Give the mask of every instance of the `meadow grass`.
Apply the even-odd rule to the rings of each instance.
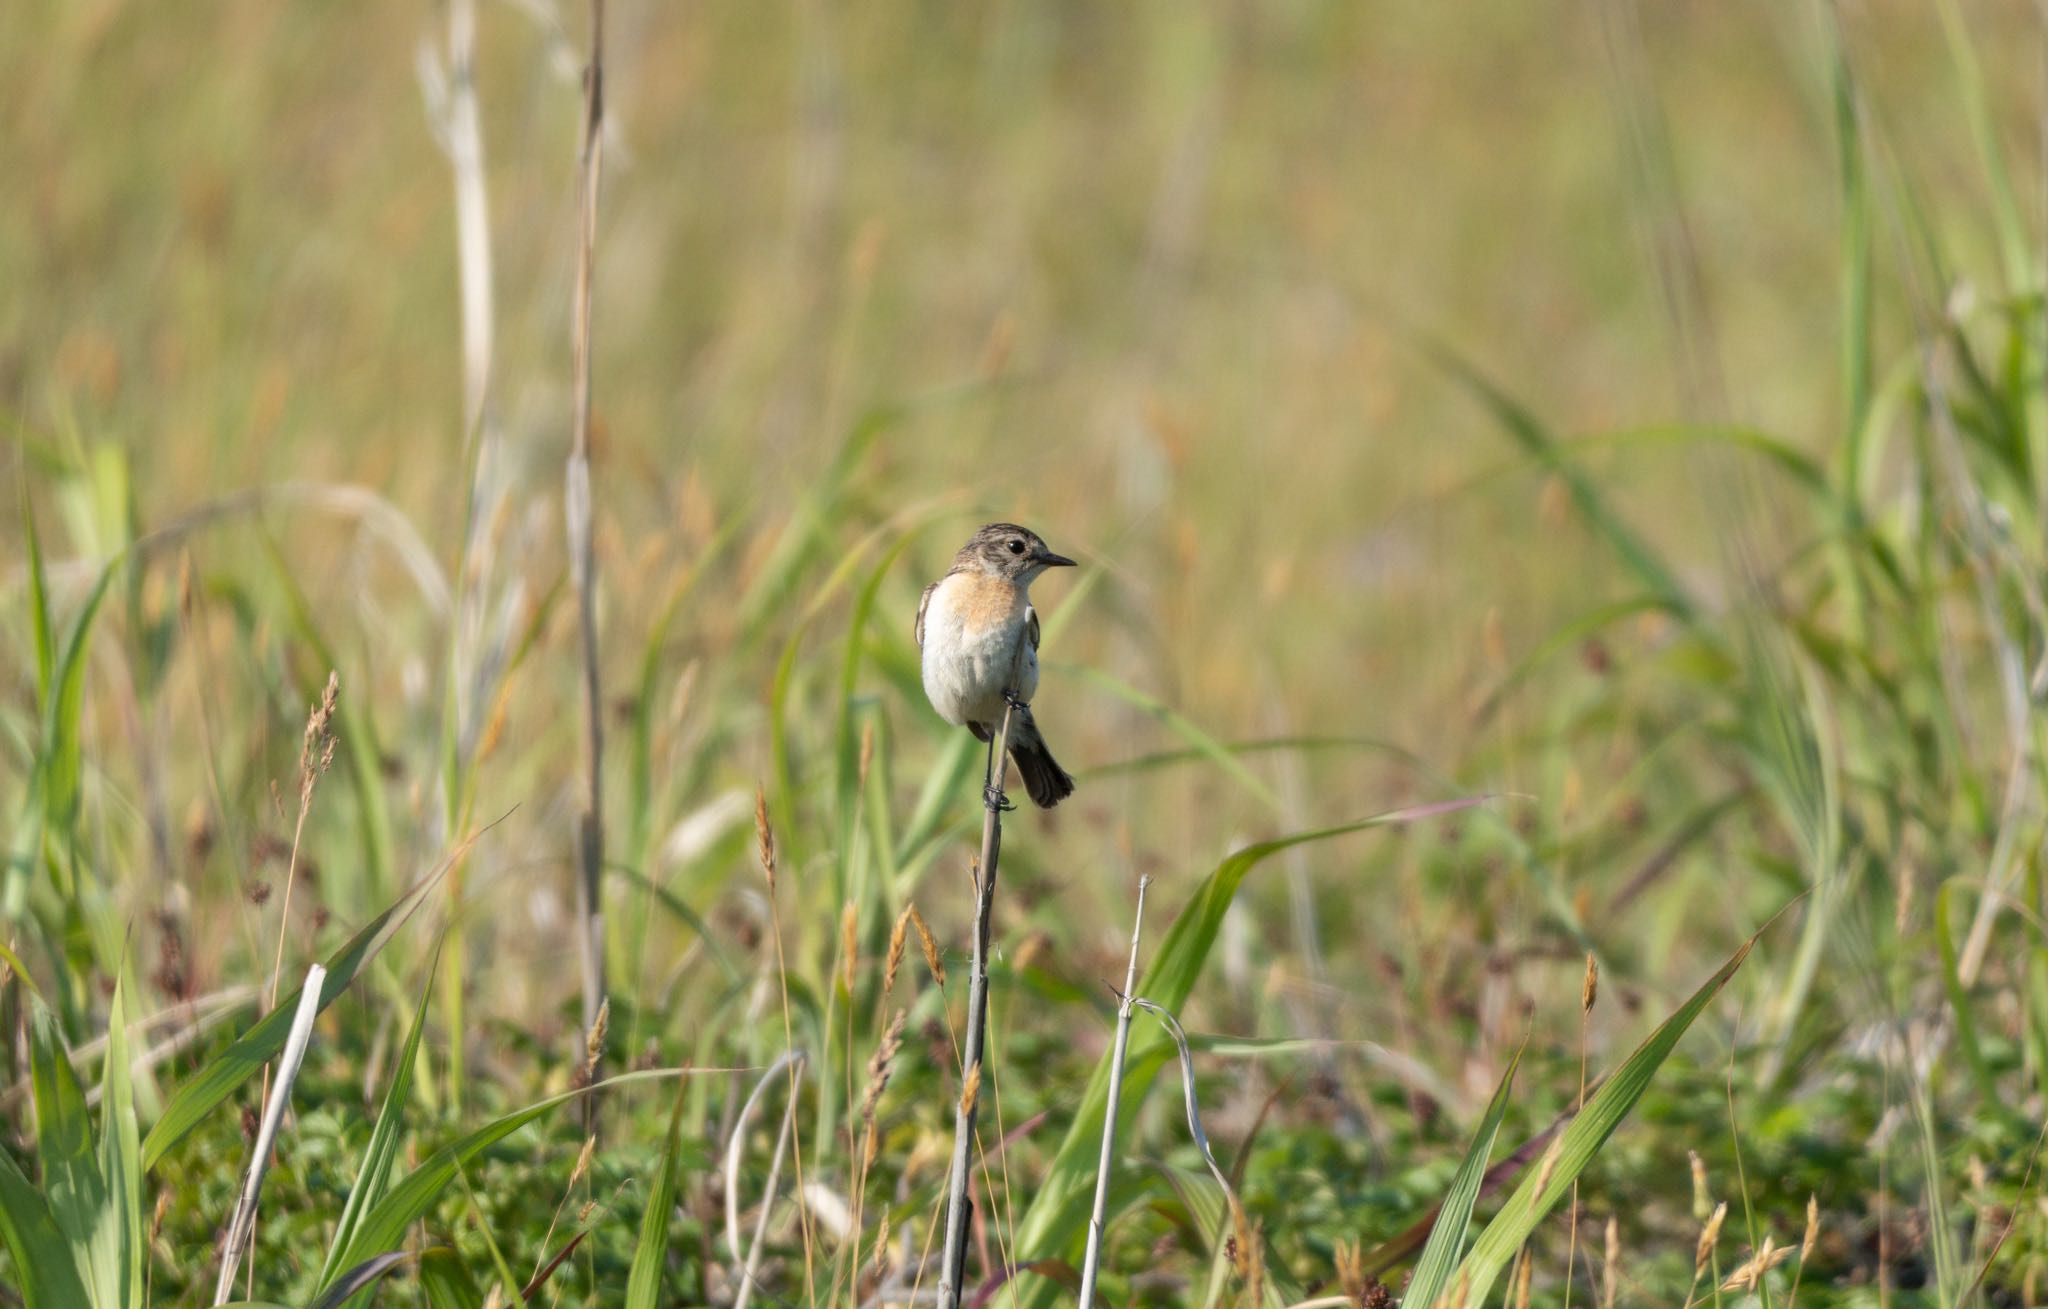
[[[452,0],[442,12],[228,5],[204,39],[175,7],[21,5],[0,14],[0,169],[21,191],[0,213],[0,372],[16,488],[1,581],[0,805],[10,817],[0,915],[0,1306],[209,1304],[244,1181],[261,1189],[235,1293],[265,1303],[848,1305],[934,1300],[955,1118],[974,1125],[963,1303],[1051,1306],[1081,1284],[1111,1304],[2037,1304],[2048,1268],[2041,1148],[2048,1107],[2048,741],[2048,302],[2036,137],[2039,16],[1944,2],[1921,12],[1373,7],[608,6],[604,79],[582,79],[591,12]],[[966,531],[988,517],[1023,519],[1088,567],[1045,584],[1043,721],[1080,778],[1068,805],[1009,817],[987,953],[986,1059],[966,1058],[980,747],[925,707],[908,615]]]

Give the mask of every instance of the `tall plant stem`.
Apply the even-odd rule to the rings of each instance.
[[[958,1309],[965,1270],[967,1234],[973,1212],[969,1194],[982,1065],[987,1002],[987,955],[992,905],[997,878],[1001,837],[1001,815],[1007,806],[1002,787],[1007,769],[1007,742],[1017,702],[1014,693],[1007,695],[1004,715],[990,742],[983,792],[984,822],[979,859],[976,868],[976,892],[966,1034],[962,1056],[962,1093],[956,1108],[956,1131],[949,1177],[939,1299],[940,1309]],[[1009,684],[1014,689],[1024,646],[1020,634]]]
[[[590,477],[591,315],[596,219],[603,155],[603,0],[590,0],[590,56],[586,71],[579,202],[579,236],[573,308],[573,411],[572,446],[565,477],[565,513],[572,578],[580,619],[584,714],[584,795],[578,830],[579,864],[575,898],[583,995],[583,1032],[587,1048],[605,999],[605,930],[601,898],[603,839],[601,800],[602,707],[595,614],[593,533]],[[597,1078],[596,1052],[590,1051],[589,1075]],[[594,1122],[596,1099],[586,1100],[588,1117]]]

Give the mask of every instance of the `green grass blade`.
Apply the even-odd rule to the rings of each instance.
[[[65,1236],[56,1224],[44,1191],[28,1181],[6,1151],[0,1149],[0,1239],[6,1244],[26,1309],[70,1309],[88,1302]]]
[[[439,952],[434,957],[401,1054],[383,1100],[362,1163],[343,1210],[319,1274],[318,1285],[327,1286],[343,1268],[344,1253],[350,1249],[365,1213],[383,1197],[395,1162],[403,1128],[403,1114],[410,1093],[434,979],[438,970]]]
[[[45,703],[44,726],[44,819],[55,831],[68,831],[76,815],[83,772],[83,741],[81,733],[86,655],[93,624],[120,560],[118,556],[103,567],[71,627],[60,656],[53,669],[51,687]]]
[[[25,541],[32,635],[36,662],[36,682],[37,704],[48,703],[55,658],[53,630],[51,622],[46,571],[35,516],[29,499],[26,479],[24,475],[19,482],[21,519]]]
[[[1451,1284],[1451,1276],[1464,1250],[1471,1215],[1479,1195],[1489,1159],[1504,1116],[1520,1057],[1519,1052],[1508,1066],[1489,1105],[1472,1142],[1448,1190],[1404,1296],[1404,1302],[1421,1307],[1434,1306]]]
[[[1393,811],[1335,827],[1296,834],[1246,847],[1225,858],[1211,873],[1166,934],[1136,993],[1171,1010],[1184,1005],[1203,969],[1226,912],[1246,875],[1262,861],[1288,848],[1370,828],[1410,822],[1466,809],[1483,801],[1469,798]],[[1087,1218],[1107,1100],[1110,1051],[1100,1060],[1044,1180],[1017,1228],[1017,1249],[1026,1261],[1069,1257]],[[1161,1030],[1133,1040],[1126,1062],[1120,1119],[1129,1119],[1173,1048],[1170,1037]],[[1027,1309],[1046,1309],[1058,1287],[1038,1277],[1021,1295]]]
[[[147,1238],[142,1216],[140,1152],[127,1035],[131,1015],[124,981],[117,980],[109,1012],[108,1042],[102,1078],[102,1122],[97,1162],[105,1193],[97,1254],[115,1297],[111,1304],[126,1309],[141,1309],[144,1293],[144,1261]]]
[[[625,1300],[626,1309],[654,1309],[659,1300],[661,1279],[668,1248],[669,1219],[674,1205],[679,1169],[681,1130],[688,1087],[678,1087],[660,1168],[644,1215],[634,1256],[630,1267]]]
[[[142,1143],[143,1169],[153,1169],[167,1152],[228,1096],[283,1048],[296,1009],[299,989],[280,999],[275,1008],[177,1090]],[[326,961],[327,975],[321,990],[320,1007],[323,1011],[347,988],[362,968],[378,953],[440,877],[439,871],[428,877],[365,926]]]
[[[1752,936],[1675,1012],[1664,1020],[1607,1080],[1560,1137],[1555,1161],[1526,1177],[1474,1243],[1451,1276],[1451,1284],[1463,1285],[1468,1304],[1484,1304],[1495,1279],[1545,1216],[1564,1195],[1641,1097],[1681,1036],[1743,963],[1757,938]]]
[[[103,1277],[98,1254],[101,1243],[98,1237],[106,1207],[105,1188],[91,1140],[90,1120],[85,1098],[49,1011],[38,1006],[31,1020],[30,1045],[31,1084],[36,1123],[36,1149],[42,1172],[42,1188],[52,1220],[68,1247],[68,1258],[88,1292],[88,1302],[97,1305],[120,1305]]]

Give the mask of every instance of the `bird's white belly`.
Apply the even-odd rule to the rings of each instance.
[[[1013,613],[998,621],[979,621],[970,632],[958,607],[949,600],[950,579],[934,593],[926,610],[921,679],[928,698],[944,719],[955,724],[979,723],[993,725],[1001,719],[1004,708],[1004,686],[1021,642],[1023,648],[1017,693],[1028,703],[1038,685],[1038,660],[1025,635],[1025,605],[1020,596]]]

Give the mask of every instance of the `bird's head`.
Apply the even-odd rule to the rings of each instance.
[[[1049,567],[1075,566],[1074,560],[1051,552],[1040,537],[1028,529],[1009,523],[993,523],[980,528],[956,556],[955,566],[981,570],[1026,585]]]

